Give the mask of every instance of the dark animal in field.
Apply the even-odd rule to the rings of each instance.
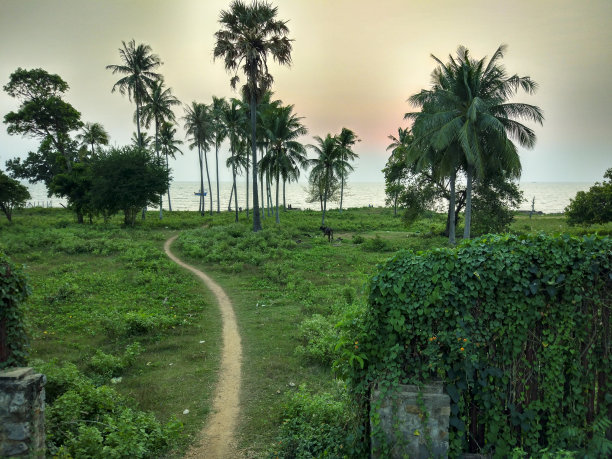
[[[333,230],[331,227],[325,226],[320,226],[320,229],[323,233],[323,235],[328,237],[328,240],[330,243],[333,238]]]

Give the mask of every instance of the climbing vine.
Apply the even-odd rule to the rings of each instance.
[[[25,365],[27,340],[23,321],[23,312],[20,306],[23,300],[28,296],[29,292],[25,276],[19,267],[11,262],[5,254],[0,251],[0,369],[13,366]]]
[[[609,376],[612,360],[610,339],[612,292],[612,242],[609,238],[532,235],[528,236],[484,236],[453,249],[440,249],[424,252],[402,251],[380,267],[371,281],[368,306],[358,325],[345,330],[345,375],[358,396],[365,400],[374,385],[393,388],[400,384],[422,384],[436,380],[442,380],[451,401],[450,436],[450,457],[468,451],[504,457],[517,447],[531,453],[547,448],[587,449],[602,436],[592,428],[598,421],[612,416],[612,381]],[[359,341],[358,358],[348,359],[357,352],[349,343]],[[374,422],[371,435],[378,436]]]

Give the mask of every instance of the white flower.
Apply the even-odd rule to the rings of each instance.
[[[183,412],[184,416],[185,415],[189,414],[189,410],[187,409],[186,408]]]

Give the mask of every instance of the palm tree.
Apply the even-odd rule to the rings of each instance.
[[[153,87],[154,83],[161,79],[161,75],[153,71],[162,64],[157,55],[151,54],[152,50],[149,45],[139,44],[137,47],[133,38],[128,44],[122,41],[123,47],[119,49],[119,52],[122,64],[118,65],[109,65],[105,67],[115,73],[126,75],[114,84],[112,91],[113,93],[117,88],[123,96],[127,92],[130,102],[133,98],[136,104],[136,111],[135,115],[137,130],[137,138],[141,139],[140,118],[140,110],[147,96],[147,90]]]
[[[237,99],[233,98],[226,104],[222,113],[222,120],[226,130],[230,143],[230,148],[231,154],[226,163],[232,169],[234,198],[235,200],[236,221],[238,221],[238,206],[237,199],[236,176],[238,169],[243,165],[240,153],[243,148],[243,131],[246,120],[246,116],[242,102]]]
[[[175,121],[175,116],[172,110],[172,107],[180,104],[179,100],[173,95],[170,88],[164,89],[164,85],[163,78],[153,83],[150,94],[147,94],[146,104],[142,108],[142,115],[145,126],[148,128],[153,120],[155,124],[155,145],[156,155],[159,160],[160,152],[159,133],[161,125],[166,121],[172,122]],[[160,194],[160,201],[159,218],[162,219],[162,197]]]
[[[212,124],[210,119],[208,106],[202,103],[192,102],[192,105],[185,108],[186,113],[184,117],[186,134],[190,137],[191,144],[189,146],[190,149],[197,148],[199,161],[200,175],[200,209],[201,215],[204,215],[205,202],[204,195],[204,186],[203,175],[204,165],[203,156],[206,163],[206,171],[208,178],[210,193],[210,181],[206,153],[210,147],[212,139]],[[212,212],[212,196],[211,198],[211,214]]]
[[[166,167],[169,174],[169,157],[175,158],[176,153],[183,154],[178,146],[183,143],[181,140],[175,139],[176,129],[172,123],[166,121],[161,126],[159,133],[159,142],[162,153],[165,155],[166,161]],[[172,211],[170,192],[170,184],[168,184],[168,197],[169,211]]]
[[[226,128],[223,122],[223,115],[224,111],[227,106],[227,101],[223,98],[219,98],[213,95],[213,101],[211,107],[211,116],[213,124],[216,165],[216,176],[217,198],[217,213],[220,213],[219,179],[219,167],[218,152],[221,144],[227,136]]]
[[[544,118],[541,110],[536,106],[520,103],[509,103],[508,100],[518,92],[519,88],[532,95],[538,86],[530,77],[508,76],[504,67],[497,62],[503,57],[506,47],[502,44],[487,63],[485,58],[477,60],[471,58],[467,49],[459,46],[456,59],[450,56],[447,64],[432,55],[438,66],[432,74],[433,86],[431,90],[424,90],[409,99],[412,104],[422,108],[422,112],[406,114],[406,118],[414,120],[415,143],[422,152],[428,150],[423,145],[430,145],[435,154],[427,153],[430,158],[444,159],[451,167],[446,169],[456,172],[459,167],[465,170],[467,181],[464,238],[470,238],[471,218],[471,196],[474,177],[483,177],[492,170],[507,172],[515,176],[520,175],[520,160],[515,146],[510,137],[526,148],[532,148],[536,139],[534,131],[513,118],[525,119],[541,124]],[[454,181],[451,177],[451,186],[454,191]]]
[[[86,123],[81,129],[81,133],[77,134],[76,138],[82,145],[91,147],[91,152],[92,158],[95,154],[95,147],[99,147],[102,145],[109,145],[109,136],[107,132],[100,123]]]
[[[261,225],[257,187],[256,118],[258,100],[274,81],[268,70],[268,53],[281,65],[289,65],[291,61],[292,42],[287,36],[289,30],[285,22],[276,19],[277,9],[266,2],[255,0],[248,7],[242,0],[233,0],[228,11],[222,11],[219,19],[222,29],[215,33],[216,43],[213,54],[215,59],[223,57],[226,70],[234,74],[231,80],[231,86],[235,89],[239,79],[237,73],[240,68],[244,71],[247,81],[242,92],[249,97],[250,103],[252,164],[253,168],[253,232],[261,230]]]
[[[268,155],[262,158],[260,165],[261,169],[267,171],[275,178],[276,190],[276,223],[280,224],[279,209],[279,187],[281,175],[283,178],[283,183],[289,178],[300,174],[294,170],[307,164],[306,153],[304,146],[296,140],[301,135],[305,135],[308,131],[301,123],[301,118],[292,113],[294,105],[278,108],[273,118],[266,128],[266,133],[269,143]]]
[[[340,206],[339,211],[342,212],[343,194],[344,185],[346,172],[353,170],[352,166],[350,166],[348,162],[357,159],[358,155],[352,151],[352,147],[355,143],[360,141],[355,133],[351,130],[347,128],[342,128],[341,132],[336,138],[340,151],[341,158],[347,164],[348,168],[341,170],[341,183]]]
[[[154,141],[154,138],[145,132],[141,132],[139,136],[136,131],[132,133],[131,141],[132,145],[136,147],[140,147],[150,151],[152,145]]]
[[[391,142],[386,149],[387,151],[391,150],[392,154],[387,162],[385,169],[383,170],[387,184],[386,189],[388,195],[393,198],[394,211],[394,215],[397,215],[397,202],[401,189],[402,172],[406,161],[406,153],[412,142],[413,138],[409,128],[404,128],[398,127],[398,133],[397,137],[391,134],[387,137]]]
[[[325,225],[325,218],[327,199],[329,195],[331,182],[340,174],[346,163],[342,162],[341,153],[336,138],[329,134],[323,139],[318,136],[313,137],[318,143],[318,145],[307,145],[318,154],[318,158],[310,159],[308,163],[312,166],[311,173],[311,177],[316,177],[318,183],[323,182],[324,186],[322,221],[321,225]]]

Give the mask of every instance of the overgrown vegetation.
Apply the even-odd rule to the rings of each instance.
[[[457,249],[441,249],[425,252],[400,252],[381,267],[371,281],[368,304],[357,325],[345,327],[343,338],[343,357],[339,362],[350,385],[364,405],[374,384],[387,394],[400,384],[422,384],[441,379],[451,399],[450,455],[455,456],[467,451],[507,458],[516,446],[533,455],[543,448],[576,450],[604,457],[612,452],[612,442],[605,440],[605,432],[611,425],[608,419],[612,410],[612,382],[609,378],[612,356],[610,344],[612,289],[612,242],[609,238],[557,236],[487,236],[462,245]],[[383,456],[388,453],[383,436],[379,439]],[[375,422],[372,435],[382,435]]]
[[[575,198],[570,200],[570,204],[566,207],[565,211],[569,225],[582,224],[602,224],[612,221],[612,168],[605,171],[604,178],[608,180],[601,183],[598,182],[590,188],[588,192],[581,191],[576,194]]]

